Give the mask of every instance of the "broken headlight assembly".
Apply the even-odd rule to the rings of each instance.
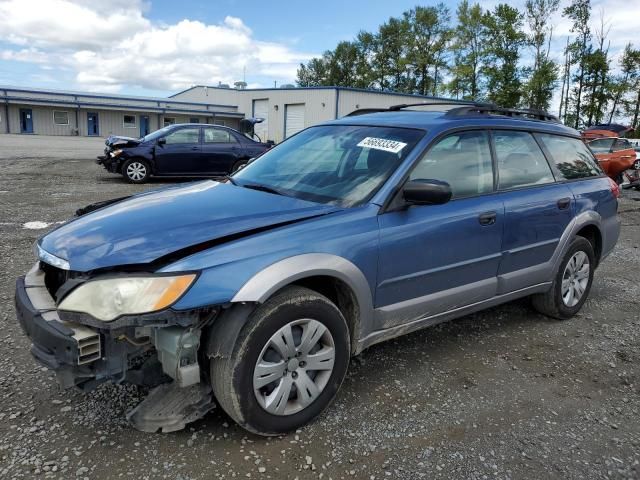
[[[79,286],[66,296],[58,306],[58,310],[84,313],[88,314],[99,320],[107,322],[114,320],[120,316],[155,312],[168,307],[174,303],[185,293],[195,280],[197,274],[186,274],[174,276],[155,276],[121,277],[90,281]]]

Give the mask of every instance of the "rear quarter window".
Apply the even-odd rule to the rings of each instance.
[[[579,139],[549,134],[539,134],[535,134],[548,151],[559,173],[564,179],[569,180],[599,176],[603,173],[596,160],[591,150]]]

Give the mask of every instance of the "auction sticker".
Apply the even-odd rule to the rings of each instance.
[[[371,137],[367,137],[357,144],[358,147],[369,148],[385,151],[393,153],[397,153],[401,151],[407,144],[402,142],[386,139]]]

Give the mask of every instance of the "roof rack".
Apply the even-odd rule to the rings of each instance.
[[[497,107],[496,105],[490,104],[477,104],[470,106],[466,106],[450,110],[446,114],[447,116],[454,117],[458,117],[474,113],[483,114],[495,114],[522,119],[529,119],[545,121],[556,123],[560,123],[560,120],[554,115],[542,110],[534,109],[521,109]]]

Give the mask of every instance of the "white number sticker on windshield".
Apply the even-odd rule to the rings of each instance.
[[[369,148],[385,151],[393,153],[397,153],[401,151],[407,144],[402,142],[391,140],[379,138],[371,137],[367,137],[357,144],[358,147]]]

